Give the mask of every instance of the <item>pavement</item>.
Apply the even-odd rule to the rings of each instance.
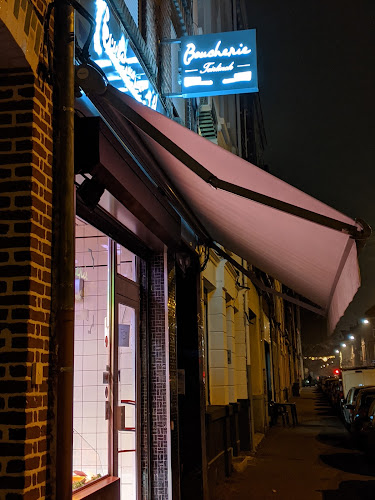
[[[362,452],[358,450],[352,437],[330,406],[322,393],[315,388],[303,388],[299,398],[295,398],[291,401],[296,402],[299,422],[297,426],[283,427],[281,422],[271,428],[259,446],[254,456],[250,458],[248,468],[242,473],[235,472],[218,487],[215,497],[209,500],[368,500],[375,500],[375,463],[369,462]]]

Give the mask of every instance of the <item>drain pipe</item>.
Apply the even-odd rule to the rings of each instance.
[[[53,189],[54,197],[53,234],[54,238],[53,243],[53,331],[55,352],[56,388],[55,412],[56,424],[55,432],[56,460],[56,500],[66,500],[72,496],[73,383],[74,326],[74,275],[75,241],[74,168],[74,16],[73,9],[66,0],[56,0],[54,26],[55,31],[54,46],[54,152]]]

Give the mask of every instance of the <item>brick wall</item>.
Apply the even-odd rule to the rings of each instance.
[[[172,78],[171,65],[171,49],[170,45],[165,45],[158,53],[159,57],[158,58],[159,72],[160,86],[163,92],[167,93],[172,91],[171,78]],[[172,14],[171,7],[171,1],[165,0],[159,3],[156,12],[158,22],[157,23],[157,35],[159,40],[171,38],[171,18]]]
[[[0,307],[0,456],[0,497],[7,500],[44,498],[48,492],[48,394],[50,301],[51,297],[51,236],[52,214],[52,165],[51,90],[46,85],[42,86],[28,70],[1,70],[0,75]],[[31,377],[33,367],[42,370],[42,382],[36,386]]]
[[[2,50],[0,54],[0,60],[8,62],[0,65],[3,67],[21,67],[28,66],[36,73],[38,65],[40,61],[41,46],[43,35],[43,17],[45,13],[48,0],[2,0],[0,3],[0,19],[11,34],[14,42],[14,47],[6,46],[6,50]],[[4,35],[7,31],[2,28],[1,35],[1,42],[4,43]]]
[[[171,29],[172,23],[178,36],[182,35],[180,26],[176,20],[177,16],[171,1],[169,0],[147,0],[143,3],[142,20],[142,30],[144,38],[158,65],[157,84],[161,94],[172,92],[171,45],[160,45],[159,41],[165,39],[170,39],[172,35]],[[169,115],[173,117],[173,105],[171,99],[166,98],[162,99]]]

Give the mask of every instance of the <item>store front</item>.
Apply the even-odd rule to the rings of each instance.
[[[124,92],[123,72],[115,75],[124,38],[117,28],[110,25],[116,18],[102,1],[94,38],[94,61],[106,73],[108,81],[96,88],[92,73],[84,60],[76,71],[76,82],[85,94],[76,101],[76,148],[79,154],[76,163],[78,202],[76,276],[76,329],[81,338],[76,337],[73,475],[75,492],[80,495],[96,484],[101,488],[106,477],[116,478],[118,489],[110,498],[178,498],[180,491],[186,491],[189,497],[204,498],[207,462],[204,448],[205,438],[202,339],[198,285],[199,261],[190,275],[188,271],[198,244],[210,247],[265,291],[275,293],[227,253],[225,249],[275,276],[301,296],[301,300],[280,292],[275,294],[330,318],[331,328],[335,325],[359,286],[355,240],[365,238],[366,227],[310,197],[208,141],[158,112],[150,82],[142,79]],[[266,360],[268,398],[273,399],[271,339],[265,339],[265,348],[259,355]],[[130,74],[132,68],[125,64],[141,64],[132,52],[124,64]],[[96,119],[93,136],[86,133],[91,119]],[[88,152],[97,152],[86,165]],[[270,338],[270,323],[268,318],[267,334]],[[97,498],[105,498],[103,490]]]
[[[139,361],[140,279],[141,259],[87,222],[76,216],[75,301],[75,327],[73,431],[73,492],[99,479],[110,475],[119,477],[121,498],[136,499],[139,486],[140,456],[139,417],[140,365]]]

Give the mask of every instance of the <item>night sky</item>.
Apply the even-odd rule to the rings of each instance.
[[[257,39],[259,86],[267,140],[265,159],[271,173],[350,216],[363,218],[375,229],[375,61],[375,0],[360,0],[353,2],[342,0],[252,0],[248,2],[249,28],[257,28]],[[362,286],[336,330],[340,331],[355,323],[375,301],[375,236],[372,236],[360,257]]]

